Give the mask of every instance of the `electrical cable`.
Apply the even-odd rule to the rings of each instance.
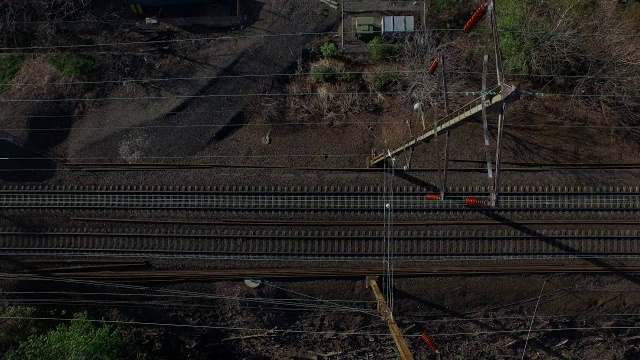
[[[323,32],[308,32],[286,33],[275,33],[244,35],[226,35],[210,37],[203,37],[176,39],[155,40],[141,41],[133,41],[102,43],[86,44],[62,45],[25,46],[23,47],[0,47],[0,51],[4,52],[11,51],[42,50],[75,49],[77,48],[116,47],[135,45],[166,44],[188,42],[211,41],[223,41],[258,38],[272,38],[302,36],[318,36],[341,35],[341,32],[333,31],[325,31]],[[630,33],[602,33],[594,32],[592,33],[554,33],[566,36],[608,36],[631,37],[639,37],[640,34]],[[434,28],[426,30],[415,30],[414,33],[431,32],[462,32],[464,29],[442,28]],[[537,34],[550,35],[550,33],[542,31],[512,30],[503,30],[498,31],[504,33],[527,34]]]
[[[266,332],[299,334],[336,335],[390,337],[390,333],[378,333],[351,331],[315,331],[307,330],[252,328],[221,326],[183,324],[131,321],[102,320],[86,319],[86,321],[95,323],[146,326],[175,327],[201,329],[211,329]],[[607,330],[639,330],[640,326],[596,326],[592,327],[575,327],[553,328],[541,328],[533,329],[532,332],[584,331]],[[432,335],[435,337],[470,336],[515,333],[523,333],[528,331],[528,329],[514,329],[512,330],[499,330],[449,333],[436,333]],[[52,321],[75,321],[70,318],[47,317],[7,316],[0,316],[0,319],[29,320]],[[421,334],[409,334],[403,336],[408,337],[418,338],[422,336]]]
[[[364,91],[362,92],[310,92],[288,93],[264,93],[242,94],[218,94],[196,95],[176,95],[154,96],[128,97],[81,98],[34,99],[0,99],[0,102],[13,103],[31,103],[29,102],[47,103],[68,102],[72,101],[81,102],[104,101],[125,101],[181,99],[224,98],[267,97],[291,97],[304,96],[367,95],[374,95],[378,96],[382,95],[395,96],[409,95],[407,92],[398,91],[390,92]],[[448,94],[455,94],[467,96],[478,96],[482,92],[474,91],[459,91],[457,92],[449,91]],[[552,96],[559,94],[543,93],[536,93],[532,96]],[[423,95],[434,94],[438,94],[435,92],[413,92],[413,94],[419,94]],[[495,95],[498,93],[492,92],[486,94]],[[597,94],[600,96],[606,96],[610,94]],[[618,94],[615,96],[622,96]]]
[[[187,295],[195,295],[202,298],[222,300],[231,300],[243,302],[247,302],[282,305],[295,306],[306,308],[321,309],[332,309],[332,307],[315,304],[311,304],[308,300],[298,301],[302,299],[279,299],[257,298],[248,298],[212,295],[204,293],[153,288],[144,286],[128,285],[106,282],[86,280],[69,279],[21,274],[16,274],[0,273],[0,277],[7,279],[45,281],[51,281],[89,285],[104,286],[127,289],[154,291],[159,293],[163,293]],[[366,309],[363,309],[358,312],[367,311]]]

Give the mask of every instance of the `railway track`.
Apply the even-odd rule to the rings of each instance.
[[[27,255],[107,255],[112,256],[173,257],[278,258],[321,258],[378,259],[386,253],[386,244],[381,231],[279,231],[275,230],[253,231],[145,231],[122,229],[103,230],[83,229],[62,229],[54,231],[29,232],[7,229],[0,231],[0,256]],[[395,257],[410,260],[421,260],[450,258],[547,256],[551,257],[632,256],[640,252],[640,230],[612,231],[575,230],[524,232],[510,230],[506,231],[400,231],[393,233],[392,249]]]
[[[92,271],[67,272],[63,271],[46,271],[47,276],[91,280],[102,280],[132,282],[169,281],[201,281],[224,280],[296,278],[331,278],[376,276],[383,275],[381,266],[357,266],[353,267],[329,267],[234,269],[160,271],[156,270],[138,271],[112,271],[108,272]],[[482,274],[486,275],[568,273],[640,273],[640,265],[634,264],[601,264],[583,263],[571,264],[549,263],[535,264],[463,264],[453,265],[429,264],[414,266],[403,265],[394,267],[394,277],[428,276],[477,275]]]
[[[453,188],[445,199],[436,201],[426,200],[427,189],[403,187],[395,189],[392,198],[380,187],[334,188],[313,189],[305,188],[226,187],[222,188],[167,187],[4,187],[0,189],[0,208],[125,209],[166,209],[240,211],[379,211],[389,207],[396,211],[450,211],[476,209],[468,207],[466,200],[470,197],[489,198],[486,188]],[[568,188],[563,189],[553,187],[537,188],[507,188],[501,193],[499,209],[513,211],[550,210],[616,210],[633,211],[640,210],[640,188]]]
[[[357,226],[376,226],[380,227],[384,226],[384,222],[373,220],[334,221],[320,220],[274,220],[238,219],[200,220],[173,219],[169,220],[145,219],[119,218],[78,217],[71,217],[70,220],[76,221],[106,223],[158,224],[185,225],[241,226],[239,225],[252,226],[329,226],[334,227]],[[514,220],[509,224],[514,225],[640,225],[640,219],[636,220],[624,220],[620,219],[600,220],[591,220],[569,219],[564,220],[554,219],[548,219],[544,220]],[[392,226],[440,226],[499,225],[505,225],[504,221],[496,220],[421,220],[416,221],[394,221]]]
[[[148,171],[171,170],[177,169],[184,170],[213,169],[241,169],[274,170],[326,172],[372,173],[386,172],[385,169],[376,167],[368,168],[303,167],[281,166],[253,165],[217,164],[207,163],[110,163],[100,162],[96,163],[82,162],[67,162],[62,164],[65,169],[75,171],[107,172],[112,171]],[[587,171],[602,170],[640,170],[640,164],[602,163],[598,164],[590,163],[567,163],[563,164],[543,163],[518,163],[502,162],[501,171],[516,172],[547,172],[573,170]],[[451,163],[475,164],[475,166],[456,166],[449,167],[448,172],[486,172],[486,161],[456,160],[450,160]],[[397,172],[418,173],[434,173],[442,170],[436,167],[434,168],[413,168],[409,170],[396,169]]]

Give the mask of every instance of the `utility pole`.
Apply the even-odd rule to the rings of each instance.
[[[440,187],[440,198],[444,200],[446,189],[448,176],[449,156],[450,131],[448,128],[445,132],[444,161],[443,166],[443,170]],[[449,116],[448,93],[448,89],[446,77],[445,64],[445,60],[444,55],[440,55],[440,74],[442,83],[445,114],[445,116]]]
[[[414,358],[410,351],[406,341],[402,333],[394,319],[387,303],[377,284],[377,277],[374,276],[366,278],[366,286],[371,288],[377,301],[378,309],[381,313],[389,328],[394,341],[398,349],[400,356],[403,360],[413,360]]]
[[[345,30],[344,29],[345,25],[344,20],[344,2],[347,0],[342,0],[341,3],[341,30],[342,28],[341,35],[341,47],[343,51],[344,49],[344,34]]]
[[[481,97],[482,99],[482,120],[483,128],[485,153],[486,157],[487,169],[487,173],[490,183],[490,187],[494,184],[490,181],[493,177],[492,165],[490,147],[490,138],[486,110],[486,94],[487,90],[486,85],[488,55],[484,53],[483,62],[482,85],[481,91],[482,93]]]
[[[495,174],[490,196],[490,202],[492,207],[497,207],[499,194],[502,143],[504,120],[505,119],[506,103],[503,102],[500,106],[498,113],[498,126],[496,146]],[[501,92],[504,93],[509,90],[517,93],[513,87],[506,85],[503,78],[503,67],[500,41],[497,22],[496,7],[496,0],[491,0],[490,11],[490,21],[495,52],[496,71],[498,84],[501,88]]]

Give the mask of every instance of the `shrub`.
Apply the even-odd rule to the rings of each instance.
[[[337,80],[339,72],[335,67],[329,64],[323,63],[318,63],[311,66],[311,75],[314,80],[318,82],[334,82]]]
[[[587,71],[587,58],[578,38],[569,34],[588,9],[592,9],[593,4],[586,2],[582,4],[581,9],[570,8],[563,17],[555,21],[534,2],[529,0],[503,0],[499,7],[498,25],[501,31],[501,41],[505,70],[509,73],[524,73],[536,75],[549,74],[562,75],[578,75]],[[535,76],[531,80],[541,80]]]
[[[397,77],[394,73],[384,70],[380,70],[369,74],[368,79],[369,86],[372,90],[380,92],[383,91],[388,91],[392,86],[398,82]]]
[[[87,57],[71,54],[61,54],[57,55],[53,55],[50,59],[51,63],[65,76],[75,78],[89,74],[95,70],[95,61],[92,59]]]
[[[6,55],[4,56],[0,56],[0,91],[2,91],[6,86],[13,78],[20,69],[24,61],[24,57]]]
[[[343,71],[338,74],[338,81],[344,83],[355,83],[361,80],[361,73],[350,71]]]
[[[0,322],[0,352],[12,346],[21,340],[31,335],[34,329],[35,325],[34,321],[28,318],[32,317],[35,312],[35,308],[29,307],[12,306],[0,310],[0,316],[9,318]]]
[[[87,320],[87,313],[80,313],[75,315],[70,324],[61,324],[56,329],[41,335],[33,335],[21,342],[17,350],[9,353],[6,359],[10,360],[68,359],[99,360],[119,359],[124,345],[124,341],[119,332],[106,325],[97,327]]]
[[[392,45],[385,43],[383,39],[379,37],[376,37],[369,43],[371,51],[371,56],[374,61],[380,61],[387,60],[396,55],[396,52]]]
[[[322,54],[324,58],[330,58],[334,57],[338,54],[338,50],[337,45],[332,42],[328,41],[323,44],[322,44],[320,49]]]

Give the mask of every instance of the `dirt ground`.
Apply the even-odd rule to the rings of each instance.
[[[442,359],[519,359],[527,341],[526,359],[636,359],[638,354],[640,296],[637,276],[622,275],[557,275],[546,276],[480,276],[409,278],[395,278],[393,304],[394,316],[403,332],[416,359],[435,359],[435,355],[419,337],[427,331],[440,348]],[[163,327],[135,327],[131,329],[141,337],[155,336],[147,346],[153,346],[158,359],[171,358],[173,352],[199,359],[214,356],[237,359],[366,359],[398,358],[395,347],[385,324],[377,313],[374,297],[362,280],[269,281],[252,290],[241,282],[229,282],[164,286],[162,292],[147,289],[155,296],[166,296],[140,306],[87,304],[65,306],[66,311],[84,310],[115,320],[193,325],[197,328]],[[46,291],[66,290],[92,292],[117,292],[107,287],[77,286],[67,289],[62,285],[51,285]],[[4,291],[29,291],[26,283],[11,289],[4,283]],[[189,291],[189,299],[176,297],[170,291]],[[103,296],[101,300],[128,300],[122,295]],[[213,293],[216,299],[206,297]]]
[[[410,169],[438,167],[443,138],[421,145],[397,158],[398,169],[408,165],[409,171],[395,178],[383,174],[283,169],[224,169],[99,172],[72,171],[65,162],[181,163],[336,168],[361,168],[373,149],[379,152],[396,146],[421,127],[412,99],[380,95],[381,111],[351,115],[337,121],[302,124],[286,112],[273,124],[251,117],[261,95],[278,92],[283,84],[247,75],[291,72],[299,60],[310,56],[321,37],[272,35],[332,31],[340,19],[340,12],[327,9],[321,2],[306,0],[252,1],[248,13],[252,20],[244,29],[177,34],[184,37],[234,36],[232,41],[210,40],[194,45],[178,45],[163,56],[146,48],[137,52],[157,77],[193,77],[197,80],[176,80],[157,86],[125,81],[102,91],[52,86],[46,93],[34,93],[23,87],[6,95],[14,99],[41,97],[54,100],[64,97],[147,98],[143,100],[111,100],[52,103],[0,103],[1,147],[6,153],[37,160],[6,162],[0,180],[4,184],[106,185],[143,185],[354,186],[409,185],[435,189],[439,183],[438,172],[417,172]],[[626,275],[557,275],[549,276],[481,276],[396,279],[394,313],[417,359],[435,359],[419,336],[426,330],[441,347],[443,359],[520,359],[528,336],[527,359],[640,359],[640,294],[637,277]],[[97,318],[197,325],[202,328],[157,327],[131,329],[159,359],[185,358],[292,359],[380,359],[397,357],[387,329],[375,311],[374,298],[361,279],[334,281],[272,282],[251,290],[240,282],[167,286],[171,289],[234,297],[226,300],[194,297],[191,306],[156,304],[132,307],[66,306],[71,311],[87,309]],[[574,109],[570,102],[544,97],[525,97],[507,108],[503,155],[504,162],[566,163],[638,163],[638,138],[619,129],[567,120]],[[91,222],[70,221],[71,216],[133,217],[163,219],[214,219],[238,216],[224,212],[114,211],[44,211],[29,209],[2,213],[2,226],[97,226]],[[638,170],[503,172],[502,186],[638,186]],[[450,155],[452,166],[471,166],[464,162],[485,160],[482,124],[474,121],[451,132]],[[49,83],[66,80],[41,57],[33,55],[15,81]],[[487,186],[486,173],[450,173],[449,186]],[[272,214],[271,218],[344,220],[344,214]],[[168,268],[233,266],[228,264],[172,261],[161,265]],[[4,291],[53,289],[52,284],[2,284]],[[637,214],[601,213],[600,218],[637,218]],[[467,213],[453,218],[486,219],[486,213]],[[590,218],[594,214],[559,214],[564,218]],[[472,90],[465,84],[450,84],[453,91]],[[266,303],[275,299],[294,299],[293,304]],[[429,214],[429,220],[449,219],[445,214]],[[352,218],[371,220],[372,214],[356,214]],[[528,218],[548,218],[549,214],[532,214]],[[24,118],[35,115],[58,116],[54,118]],[[12,167],[37,170],[16,173]],[[465,102],[470,98],[461,96],[450,101]],[[426,122],[432,121],[432,109],[427,110]],[[491,113],[489,123],[496,124],[496,115]],[[147,73],[133,74],[131,78],[146,77]],[[259,94],[253,98],[233,95]],[[299,305],[314,298],[313,305]],[[268,145],[261,141],[269,133]],[[221,75],[233,77],[210,79]]]

